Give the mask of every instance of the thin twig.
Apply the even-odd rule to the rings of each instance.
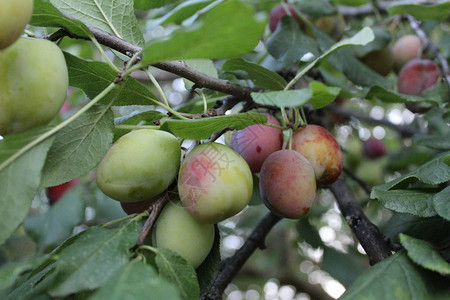
[[[168,194],[166,191],[163,196],[151,204],[149,208],[149,216],[146,221],[138,236],[138,240],[135,247],[136,248],[144,244],[146,238],[153,226],[157,218],[161,211],[167,203],[169,199]]]
[[[256,249],[258,247],[262,249],[265,248],[264,241],[266,236],[272,228],[281,218],[269,212],[260,222],[252,232],[244,244],[234,255],[223,262],[222,268],[209,291],[202,296],[201,299],[206,300],[215,300],[222,299],[222,295],[225,289],[242,267],[247,260],[253,253]]]
[[[371,189],[367,184],[367,183],[360,178],[358,177],[354,174],[348,168],[344,167],[343,169],[344,173],[360,185],[363,190],[365,191],[367,195],[370,195],[371,191]]]
[[[376,226],[367,218],[359,204],[355,200],[350,188],[346,183],[342,176],[330,186],[331,193],[333,193],[337,201],[340,210],[342,214],[368,256],[370,264],[373,265],[392,255],[390,247],[386,242],[386,239]]]

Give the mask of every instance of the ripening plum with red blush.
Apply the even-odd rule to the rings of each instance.
[[[331,133],[321,126],[315,125],[310,125],[297,129],[293,135],[293,140],[292,149],[303,155],[311,164],[314,170],[317,183],[320,184],[331,184],[338,178],[341,173],[343,166],[343,162],[342,153],[339,145]]]
[[[296,219],[300,218],[307,214],[315,198],[316,192],[316,183],[314,170],[309,161],[299,153],[293,150],[281,150],[271,154],[266,160],[261,168],[259,185],[261,196],[266,206],[275,214],[285,218]]]
[[[57,186],[49,187],[47,188],[46,193],[49,200],[50,205],[54,205],[66,192],[68,189],[79,182],[79,178],[76,178],[72,180]]]
[[[372,138],[363,143],[363,151],[365,156],[369,158],[374,159],[379,158],[385,155],[387,151],[385,145],[382,141]]]
[[[245,129],[234,132],[231,139],[231,148],[240,154],[248,164],[253,173],[257,173],[259,172],[264,161],[270,154],[276,151],[281,150],[283,142],[283,135],[282,130],[261,124],[257,124],[246,127]],[[280,127],[280,124],[276,118],[271,115],[266,114],[269,123]]]
[[[435,63],[430,60],[426,59],[414,59],[405,65],[401,70],[399,74],[397,84],[398,92],[400,93],[412,95],[418,95],[422,94],[425,90],[431,87],[437,83],[441,75],[441,73],[438,67]]]
[[[271,32],[274,32],[279,22],[283,17],[287,15],[287,13],[284,7],[281,4],[276,6],[271,10],[269,17],[269,28]],[[290,5],[286,4],[286,6],[290,13],[301,26],[303,23],[299,17],[297,15],[294,10]]]

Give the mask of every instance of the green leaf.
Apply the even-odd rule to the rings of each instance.
[[[301,30],[297,21],[293,18],[282,18],[282,19],[275,32],[270,36],[266,42],[266,46],[269,53],[287,66],[291,66],[293,64],[298,63],[303,56],[309,52],[316,56],[320,54],[318,45],[316,41]]]
[[[182,1],[179,5],[169,12],[160,18],[154,21],[158,24],[164,24],[162,25],[171,24],[181,24],[185,20],[193,16],[193,15],[201,13],[203,8],[207,7],[210,4],[214,2],[216,4],[223,1],[203,0],[189,0],[187,1]]]
[[[215,226],[215,237],[213,246],[210,252],[204,261],[196,270],[198,280],[200,289],[200,293],[202,294],[209,290],[220,271],[221,267],[220,241],[220,233],[216,224]]]
[[[422,20],[427,20],[444,21],[449,16],[450,12],[450,2],[446,1],[440,4],[432,5],[420,5],[408,4],[396,5],[392,6],[387,9],[388,13],[392,15],[399,14],[407,14],[411,15],[416,18]]]
[[[383,87],[379,86],[372,86],[364,98],[371,99],[378,99],[386,103],[403,103],[426,102],[431,103],[435,105],[440,103],[433,99],[428,99],[423,97],[411,95],[396,93]]]
[[[14,262],[7,263],[2,265],[0,269],[0,291],[2,291],[13,286],[13,285],[21,275],[25,273],[30,271],[39,265],[47,259],[47,255],[43,256],[24,261]]]
[[[265,105],[269,105],[279,107],[295,107],[306,104],[310,100],[312,96],[312,91],[307,88],[306,89],[294,90],[279,91],[269,92],[252,92],[251,95],[254,101],[259,104]]]
[[[375,37],[373,41],[363,46],[355,46],[354,49],[356,53],[359,57],[362,57],[373,51],[380,50],[386,48],[391,40],[391,35],[385,28],[379,27],[375,27],[377,28],[373,28],[374,35]]]
[[[113,114],[109,107],[100,105],[95,105],[85,113],[58,132],[54,142],[50,148],[42,174],[42,187],[55,186],[64,183],[87,173],[95,167],[105,154],[111,145],[113,136],[112,132],[114,127],[113,120]]]
[[[422,240],[414,238],[404,234],[400,234],[400,239],[401,243],[407,251],[409,257],[416,263],[426,268],[446,275],[450,275],[450,264],[446,262],[432,244]]]
[[[323,245],[319,245],[324,248],[323,249],[322,269],[327,272],[345,286],[347,287],[351,285],[363,272],[367,270],[369,266],[367,256],[361,254],[356,251],[356,249],[348,249],[348,253],[339,252],[333,248],[329,247],[323,247]]]
[[[360,6],[368,3],[368,0],[333,0],[334,3],[337,4],[345,5],[350,6]]]
[[[222,66],[222,70],[228,71],[241,70],[245,71],[248,75],[249,79],[251,79],[254,83],[257,86],[264,89],[275,90],[281,90],[285,87],[287,83],[285,79],[276,73],[261,66],[257,64],[251,63],[241,58],[236,58],[226,61]]]
[[[0,143],[0,212],[0,245],[4,243],[5,241],[23,221],[29,210],[33,198],[38,189],[40,183],[41,173],[48,150],[53,142],[53,138],[49,138],[45,140],[19,156],[15,157],[19,152],[23,151],[24,147],[43,133],[46,128],[41,128],[20,134],[6,136]]]
[[[213,61],[209,59],[191,59],[189,60],[185,60],[185,63],[190,67],[197,71],[210,76],[214,78],[218,78],[218,73]],[[194,82],[191,81],[184,78],[185,87],[188,91],[189,90],[194,86]]]
[[[296,0],[295,5],[299,8],[301,12],[306,14],[309,16],[317,18],[320,17],[329,15],[333,15],[337,13],[337,11],[336,7],[331,4],[328,0],[317,0],[313,1],[307,0]]]
[[[188,300],[193,299],[199,299],[200,291],[195,271],[191,265],[183,258],[173,251],[166,249],[157,249],[157,254],[155,260],[160,276],[161,276],[178,287],[182,299]]]
[[[323,246],[323,243],[318,232],[318,229],[311,224],[310,222],[310,218],[306,217],[298,220],[296,226],[297,231],[298,235],[298,241],[301,242],[305,242],[312,246],[314,248],[318,248]]]
[[[143,50],[143,58],[141,63],[146,65],[162,61],[196,58],[226,58],[240,55],[251,51],[257,44],[262,34],[265,24],[266,23],[255,20],[254,15],[254,10],[249,6],[236,0],[231,0],[217,5],[200,18],[201,22],[190,24],[188,28],[181,28],[177,29],[166,39],[161,39],[153,41]]]
[[[316,109],[322,108],[326,106],[330,103],[334,101],[339,94],[341,89],[336,87],[329,87],[317,81],[312,81],[309,86],[312,92],[312,97],[309,101],[310,104]]]
[[[68,53],[64,53],[69,72],[69,85],[75,87],[82,89],[91,100],[112,83],[117,76],[117,72],[110,67],[107,63],[101,62],[89,62],[72,55]],[[116,88],[102,99],[99,103],[108,104],[114,100],[114,105],[150,105],[159,104],[155,96],[145,87],[136,80],[132,78],[127,78],[125,82],[120,83]]]
[[[403,233],[413,237],[428,241],[432,243],[437,244],[444,240],[450,236],[450,222],[438,216],[427,218],[422,218],[409,214],[394,213],[394,215],[383,227],[383,233],[392,240],[397,242],[399,233]],[[439,231],[435,229],[439,227]]]
[[[87,299],[92,300],[102,300],[106,299],[111,300],[121,300],[125,299],[130,300],[137,300],[146,299],[150,300],[171,299],[176,300],[181,299],[175,286],[167,282],[160,277],[159,277],[154,268],[140,261],[134,260],[116,271],[114,275],[97,291],[92,296]]]
[[[371,196],[372,199],[377,199],[382,202],[385,207],[400,212],[404,212],[426,217],[432,216],[436,214],[433,203],[433,199],[435,192],[422,189],[421,190],[415,189],[405,190],[404,188],[410,181],[418,180],[426,184],[436,185],[450,180],[450,168],[448,159],[450,152],[442,154],[411,172],[385,184],[377,186],[372,189]],[[393,189],[400,185],[400,189]]]
[[[142,123],[152,125],[154,121],[160,120],[165,117],[167,117],[167,115],[157,111],[146,111],[141,113],[140,113],[129,116],[121,117],[114,120],[114,125],[141,125]],[[130,132],[130,130],[120,129],[114,129],[114,136],[113,140],[115,141],[126,133]]]
[[[92,35],[87,27],[81,22],[70,18],[64,15],[59,11],[47,0],[34,0],[34,5],[32,18],[30,22],[30,25],[41,27],[60,27],[65,29],[68,31],[81,37],[88,37]]]
[[[153,8],[157,8],[173,3],[178,1],[176,0],[134,0],[134,5],[135,9],[142,10],[148,10]]]
[[[447,186],[445,189],[438,193],[434,196],[433,201],[434,207],[438,215],[439,215],[447,220],[450,220],[450,200],[449,202],[450,196],[450,186]]]
[[[263,124],[267,122],[267,118],[265,115],[257,113],[241,113],[243,114],[238,114],[214,117],[196,119],[182,120],[167,120],[164,124],[163,128],[166,126],[173,133],[179,137],[187,139],[195,139],[199,140],[208,138],[215,132],[228,128],[232,128],[238,130],[243,129],[249,125],[258,124]]]
[[[450,140],[449,135],[450,134],[446,133],[445,134],[431,135],[421,135],[417,134],[413,136],[413,141],[416,145],[417,144],[435,149],[442,150],[450,150]]]
[[[405,252],[402,251],[376,264],[356,280],[351,285],[339,300],[363,300],[388,299],[392,300],[417,299],[430,299],[428,288],[422,278],[419,267],[413,264],[408,258]]]
[[[113,229],[107,229],[99,227],[92,227],[87,230],[73,242],[60,251],[55,264],[57,279],[50,290],[50,294],[55,297],[67,295],[81,291],[91,289],[95,289],[105,284],[108,280],[115,272],[128,263],[129,259],[129,248],[133,246],[137,240],[138,233],[139,229],[135,221],[130,221],[120,227]]]
[[[59,201],[46,212],[39,215],[32,215],[27,217],[24,222],[24,227],[27,233],[37,242],[40,249],[50,246],[56,246],[71,235],[75,226],[80,224],[84,220],[85,212],[85,205],[81,193],[74,190],[74,188],[70,188],[59,200]]]
[[[251,199],[248,205],[253,206],[263,204],[262,199],[260,194],[259,183],[259,177],[254,174],[252,175],[253,179],[253,190],[252,194]]]
[[[96,27],[134,44],[143,47],[144,41],[142,33],[137,23],[137,20],[134,14],[134,5],[133,0],[83,0],[79,1],[63,0],[50,0],[51,3],[59,10],[75,19],[92,26]]]

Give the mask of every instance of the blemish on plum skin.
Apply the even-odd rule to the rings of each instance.
[[[260,153],[262,150],[263,149],[259,146],[257,146],[256,149],[257,153]]]

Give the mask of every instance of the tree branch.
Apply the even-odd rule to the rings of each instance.
[[[151,204],[149,208],[149,216],[139,234],[137,244],[136,242],[135,248],[136,248],[144,244],[146,238],[153,226],[157,218],[161,211],[167,203],[169,199],[168,194],[166,191],[163,196]]]
[[[362,209],[355,200],[351,191],[342,176],[329,187],[336,199],[340,210],[342,214],[368,256],[371,265],[375,264],[388,257],[392,254],[385,237],[379,230],[365,215]]]
[[[336,114],[346,117],[353,117],[361,121],[372,124],[382,125],[398,132],[402,135],[408,137],[412,136],[415,134],[419,133],[419,131],[412,127],[408,126],[396,125],[386,120],[378,120],[357,112],[346,110],[334,104],[330,104],[325,108]]]
[[[251,99],[250,95],[251,89],[246,87],[242,87],[227,80],[218,79],[197,71],[188,66],[184,61],[173,61],[169,62],[160,62],[153,65],[155,67],[169,72],[185,78],[195,83],[198,88],[207,88],[232,95],[243,100],[249,100]],[[142,51],[142,48],[121,39],[95,27],[89,26],[89,29],[100,44],[104,45],[130,57],[139,52]]]
[[[247,260],[258,247],[262,249],[265,249],[264,241],[267,234],[272,228],[281,218],[269,212],[260,222],[252,232],[244,244],[234,255],[223,262],[222,268],[209,291],[202,296],[201,299],[206,300],[217,300],[222,299],[222,295],[225,289],[242,267]]]
[[[439,50],[428,38],[425,32],[421,29],[417,20],[413,17],[409,15],[408,14],[407,18],[410,24],[410,26],[415,32],[422,42],[424,46],[424,48],[428,48],[432,51],[436,58],[440,61],[443,75],[447,83],[447,85],[450,85],[450,75],[449,66],[447,61],[442,55]]]

